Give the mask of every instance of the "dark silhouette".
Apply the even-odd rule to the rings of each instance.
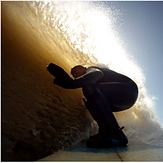
[[[55,77],[53,83],[64,88],[69,89],[82,88],[83,93],[85,97],[84,101],[87,108],[94,119],[98,124],[99,128],[99,132],[95,135],[90,137],[86,142],[87,147],[93,147],[98,148],[96,147],[102,148],[116,146],[125,146],[128,142],[126,135],[122,131],[123,127],[120,128],[117,122],[113,113],[111,112],[116,112],[125,110],[131,108],[137,100],[138,93],[138,89],[136,83],[128,77],[122,74],[116,72],[108,68],[100,67],[93,66],[88,68],[84,67],[81,64],[76,66],[71,69],[71,73],[74,78],[73,79],[60,67],[52,63],[50,63],[46,69]]]

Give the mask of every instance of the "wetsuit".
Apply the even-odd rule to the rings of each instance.
[[[54,80],[54,84],[56,84],[64,88],[69,89],[82,88],[83,92],[84,95],[87,100],[86,104],[89,111],[92,116],[98,124],[99,126],[99,132],[101,135],[105,135],[110,134],[114,135],[119,132],[119,128],[120,128],[112,112],[115,112],[124,110],[129,108],[133,106],[136,101],[138,94],[138,90],[137,86],[133,80],[124,75],[111,70],[107,68],[102,68],[93,66],[86,69],[86,73],[78,78],[74,79],[70,78],[68,74],[62,70],[59,66],[59,70],[63,73],[61,77],[59,72],[59,74],[54,74],[55,65],[51,64],[53,65],[49,65],[48,70],[51,74],[56,77]],[[126,144],[128,141],[127,139]]]

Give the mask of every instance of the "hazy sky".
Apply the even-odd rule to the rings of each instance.
[[[157,99],[155,103],[157,112],[162,124],[163,124],[163,85],[162,87],[163,81],[163,2],[159,1],[157,2],[151,1],[145,2],[147,1],[133,2],[126,2],[120,1],[122,2],[105,2],[105,6],[110,6],[110,4],[116,8],[119,8],[122,14],[119,18],[119,23],[120,21],[119,27],[120,37],[127,45],[127,47],[136,60],[138,64],[142,67],[146,77],[146,87],[148,91],[151,96],[155,96]]]

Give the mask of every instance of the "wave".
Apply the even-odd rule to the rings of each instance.
[[[152,144],[160,146],[163,146],[163,131],[157,117],[154,105],[154,101],[145,86],[145,76],[140,64],[139,66],[133,56],[128,53],[124,45],[125,44],[118,34],[117,28],[115,23],[116,19],[121,12],[109,7],[105,7],[89,2],[61,2],[57,1],[55,2],[51,1],[51,2],[42,1],[40,2],[24,2],[26,5],[37,18],[38,22],[37,24],[40,33],[44,34],[44,39],[50,49],[51,44],[56,45],[62,52],[62,59],[65,59],[70,68],[76,64],[83,64],[86,66],[97,64],[103,64],[114,70],[129,76],[131,78],[137,83],[139,90],[139,94],[137,102],[131,109],[115,114],[116,117],[120,125],[124,125],[125,127],[124,131],[132,141],[140,141],[148,144]],[[92,124],[93,127],[89,130],[96,130],[97,126]]]

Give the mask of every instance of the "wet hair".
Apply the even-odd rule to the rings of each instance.
[[[85,68],[85,67],[81,65],[78,65],[74,66],[71,70],[71,75],[75,69],[80,67]]]

